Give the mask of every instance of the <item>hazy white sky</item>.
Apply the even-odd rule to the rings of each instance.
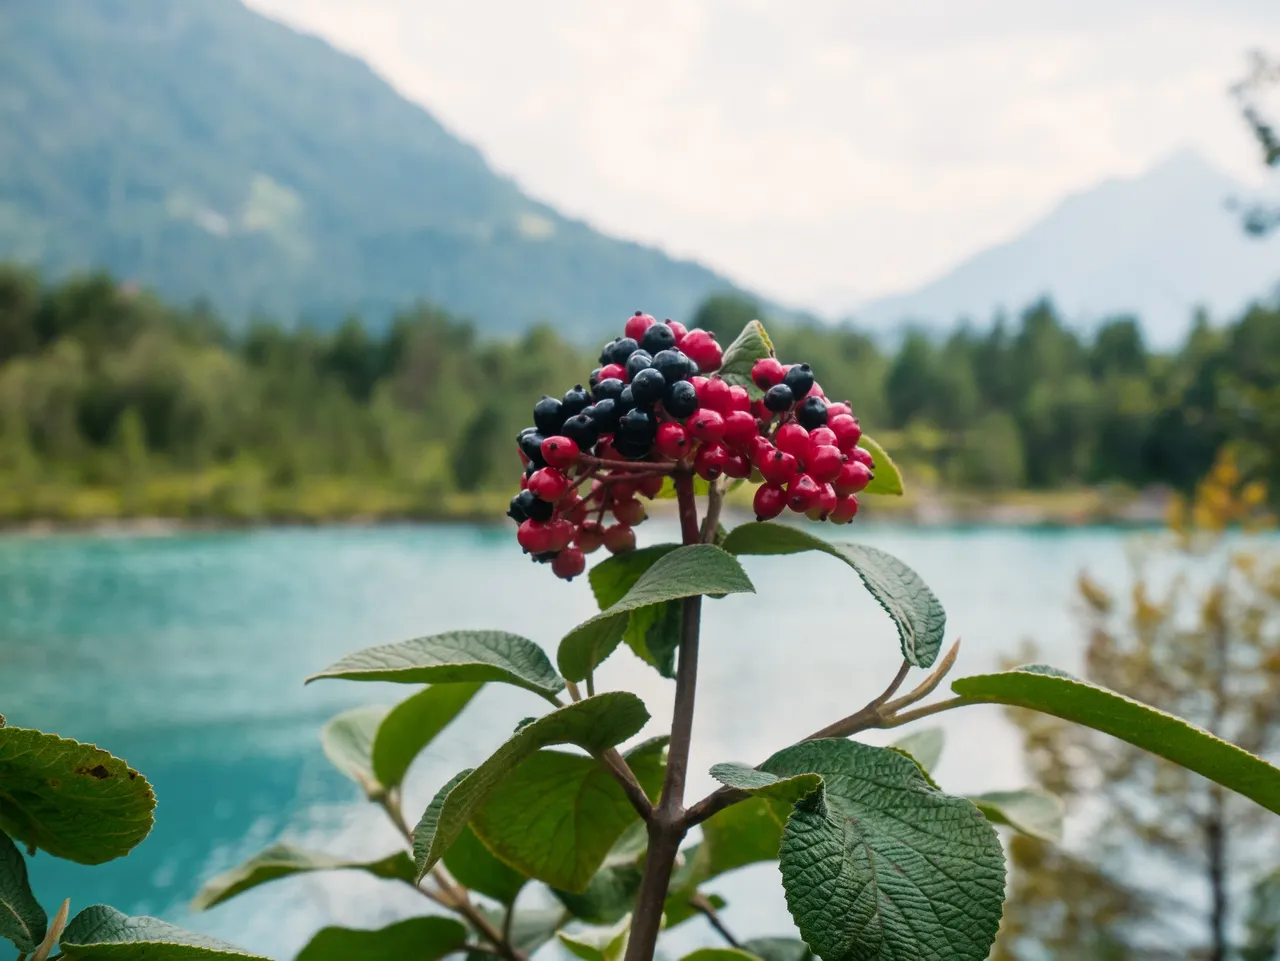
[[[1179,147],[1191,145],[1242,179],[1258,177],[1258,155],[1227,97],[1226,87],[1242,73],[1248,48],[1280,48],[1280,3],[1260,0],[660,0],[640,4],[575,0],[248,0],[250,5],[366,59],[404,94],[423,105],[536,197],[608,231],[703,260],[756,289],[793,303],[826,307],[916,285],[994,241],[1011,236],[1065,195],[1110,176],[1136,174]]]

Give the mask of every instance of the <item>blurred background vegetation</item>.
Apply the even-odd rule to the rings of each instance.
[[[98,274],[47,285],[26,268],[0,267],[0,519],[9,522],[144,517],[253,521],[497,516],[517,483],[512,437],[529,421],[531,404],[550,386],[565,389],[586,378],[596,352],[542,324],[513,339],[485,339],[466,321],[425,305],[405,312],[380,336],[352,318],[329,333],[259,321],[237,332],[203,306],[176,307]],[[780,322],[770,327],[783,361],[813,360],[829,396],[849,400],[867,428],[902,460],[918,496],[1051,492],[1103,485],[1131,491],[1158,484],[1188,492],[1203,478],[1224,443],[1232,441],[1244,473],[1280,489],[1280,309],[1260,305],[1220,328],[1199,319],[1180,348],[1166,353],[1147,348],[1137,318],[1117,317],[1083,337],[1043,302],[983,329],[963,326],[944,338],[908,331],[892,349],[856,329]],[[688,321],[729,339],[762,308],[738,294],[710,296]]]

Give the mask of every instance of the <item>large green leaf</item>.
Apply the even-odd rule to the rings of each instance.
[[[371,759],[373,773],[385,788],[399,787],[415,758],[458,716],[484,684],[478,683],[433,684],[388,711],[377,729],[372,746]]]
[[[742,943],[742,949],[764,961],[809,961],[814,956],[806,942],[793,938],[755,938]]]
[[[774,347],[762,323],[758,320],[751,320],[724,352],[722,364],[718,372],[719,376],[730,384],[744,387],[754,399],[764,395],[750,378],[751,369],[758,360],[773,355]]]
[[[869,436],[864,434],[857,445],[871,453],[875,463],[873,478],[864,490],[865,494],[900,496],[904,495],[904,486],[900,470],[881,445]]]
[[[942,728],[934,727],[915,731],[894,742],[892,747],[905,752],[915,759],[926,774],[931,774],[939,761],[945,744],[945,734]]]
[[[625,594],[601,613],[573,629],[561,642],[557,657],[560,668],[565,677],[573,681],[582,681],[614,650],[622,637],[632,611],[648,606],[699,595],[719,595],[755,591],[737,559],[714,545],[699,544],[679,547],[659,557],[635,581]]]
[[[595,755],[638,733],[650,716],[639,698],[627,692],[607,692],[569,705],[528,723],[477,768],[458,777],[438,793],[424,813],[414,832],[414,850],[420,879],[449,848],[480,807],[488,800],[495,788],[535,751],[556,744],[574,744]]]
[[[569,892],[583,892],[623,833],[640,818],[612,775],[595,758],[542,749],[526,758],[502,783],[472,818],[472,827],[490,850],[522,873]],[[663,779],[666,738],[651,740],[627,754],[628,763],[647,793],[655,799]]]
[[[433,961],[462,949],[466,943],[467,929],[460,921],[438,916],[425,916],[411,918],[377,930],[352,929],[339,927],[327,927],[318,932],[297,957],[297,961]]]
[[[494,681],[510,683],[550,698],[565,687],[541,648],[526,638],[498,631],[456,631],[366,649],[350,655],[307,679],[308,683],[323,678],[406,683],[464,683]]]
[[[121,760],[96,747],[34,730],[3,726],[0,737],[0,830],[23,846],[40,848],[54,856],[84,864],[99,864],[126,854],[147,836],[152,826],[155,797],[147,780]]]
[[[9,837],[0,832],[0,938],[10,939],[21,954],[34,951],[44,937],[48,922],[47,915],[30,889],[25,859]]]
[[[657,669],[663,677],[674,677],[675,654],[678,647],[681,622],[681,603],[676,600],[634,610],[630,613],[622,638],[638,657]],[[621,600],[647,570],[658,560],[681,545],[675,544],[661,544],[609,557],[591,569],[589,578],[599,609],[604,610]]]
[[[130,917],[107,905],[94,905],[83,910],[68,924],[61,937],[60,946],[63,956],[71,961],[86,959],[93,961],[214,961],[225,958],[248,958],[268,961],[262,956],[256,955],[219,940],[185,930],[152,917]]]
[[[724,544],[724,550],[737,555],[783,555],[812,550],[829,554],[852,567],[867,588],[893,620],[897,628],[904,657],[914,666],[930,667],[939,653],[945,633],[945,612],[937,598],[916,572],[894,556],[873,547],[844,542],[830,542],[811,534],[800,528],[782,524],[753,522],[739,526],[729,533]]]
[[[627,915],[613,926],[583,929],[572,932],[558,932],[558,936],[563,946],[571,953],[584,961],[619,961],[625,954],[630,932],[631,916]]]
[[[1059,798],[1038,790],[1024,789],[1019,791],[991,792],[967,797],[992,823],[1006,825],[1022,833],[1058,844],[1062,839],[1064,808]]]
[[[1177,717],[1045,665],[1029,665],[1010,671],[957,679],[952,684],[953,691],[973,703],[1000,703],[1050,714],[1113,736],[1173,762],[1248,797],[1269,810],[1280,814],[1280,768]]]
[[[640,866],[636,864],[611,865],[607,864],[592,877],[583,891],[574,892],[553,888],[553,893],[575,918],[595,924],[614,924],[633,909],[642,875]]]
[[[656,545],[608,557],[590,569],[588,578],[599,609],[603,611],[620,601],[635,585],[643,574],[649,570],[657,561],[682,546],[674,543]]]
[[[414,884],[416,871],[413,861],[406,852],[397,852],[375,861],[350,860],[278,842],[234,868],[215,877],[203,886],[191,903],[191,909],[197,911],[206,910],[260,885],[297,874],[334,870],[361,870],[381,878]]]
[[[757,961],[757,957],[747,951],[730,948],[703,948],[684,956],[680,961]]]
[[[483,843],[469,825],[461,834],[443,858],[444,863],[456,880],[469,889],[485,895],[502,904],[509,906],[513,904],[527,880],[526,876],[499,860]],[[410,862],[411,873],[417,873],[414,865]]]
[[[895,751],[840,739],[805,741],[777,753],[756,770],[723,764],[712,771],[728,785],[777,799],[793,798],[817,779],[820,785],[798,800],[784,830],[779,860],[789,908],[803,938],[824,961],[896,961],[911,958],[981,961],[986,958],[1000,922],[1004,887],[1003,853],[993,828],[969,801],[943,794],[930,786],[914,760]]]
[[[371,706],[351,709],[336,716],[325,724],[320,735],[324,753],[338,770],[358,784],[370,796],[375,796],[383,790],[372,770],[372,746],[380,725],[388,712],[387,707]]]

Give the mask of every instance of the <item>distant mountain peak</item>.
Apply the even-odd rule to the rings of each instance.
[[[1184,334],[1197,307],[1207,308],[1212,316],[1226,318],[1256,299],[1272,295],[1280,278],[1280,237],[1262,241],[1246,236],[1228,201],[1247,191],[1191,147],[1171,153],[1139,176],[1112,178],[1064,198],[1055,208],[1010,240],[985,249],[917,290],[872,300],[852,311],[856,321],[872,328],[894,327],[906,322],[945,328],[962,316],[983,323],[999,312],[1014,312],[1045,296],[1050,297],[1068,318],[1084,325],[1123,312],[1138,315],[1153,342],[1168,345]]]

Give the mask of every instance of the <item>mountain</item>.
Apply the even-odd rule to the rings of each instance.
[[[519,330],[537,319],[553,319],[572,336],[603,332],[636,307],[683,317],[709,292],[732,289],[730,281],[695,263],[673,259],[656,249],[610,238],[524,195],[515,183],[494,173],[477,150],[456,138],[427,112],[403,98],[362,62],[249,10],[236,0],[3,0],[0,9],[0,258],[37,264],[54,277],[99,266],[177,299],[203,298],[235,320],[257,314],[329,324],[350,311],[381,319],[421,298],[473,318],[488,332]]]
[[[1251,300],[1271,294],[1280,280],[1280,236],[1263,240],[1244,235],[1238,213],[1228,208],[1228,200],[1250,192],[1188,149],[1173,155],[1136,179],[1113,179],[1062,201],[1054,210],[1013,239],[978,253],[938,279],[913,292],[872,300],[851,312],[859,323],[884,330],[906,321],[947,327],[961,316],[984,321],[1000,310],[1014,312],[1046,294],[1066,316],[1085,323],[1120,313],[1137,314],[1152,342],[1165,345],[1177,340],[1188,328],[1194,309],[1203,306],[1219,319],[1232,315]]]

